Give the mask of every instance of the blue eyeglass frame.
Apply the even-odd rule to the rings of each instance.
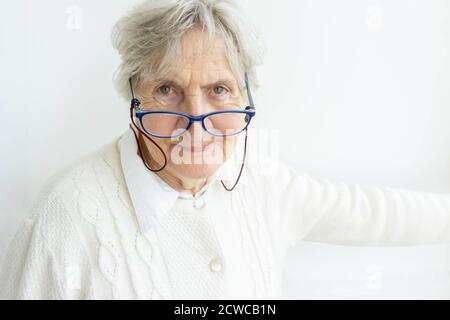
[[[171,111],[157,111],[149,110],[145,111],[140,108],[140,101],[136,98],[135,98],[132,84],[132,80],[130,77],[129,79],[132,95],[131,108],[130,112],[132,113],[132,109],[135,109],[135,114],[145,132],[151,136],[161,138],[174,138],[180,136],[190,129],[190,128],[194,122],[201,122],[203,129],[209,134],[216,136],[232,136],[241,133],[247,129],[252,119],[256,114],[256,110],[254,104],[249,84],[247,73],[245,73],[245,79],[246,91],[249,103],[249,105],[243,110],[229,110],[215,111],[195,116],[183,112]],[[157,135],[147,131],[143,124],[143,117],[149,114],[168,114],[182,116],[188,120],[188,126],[181,132],[179,134],[167,136]],[[204,121],[204,119],[210,116],[218,114],[223,114],[226,113],[237,113],[246,114],[245,120],[247,123],[245,127],[239,131],[231,134],[216,134],[207,130]]]

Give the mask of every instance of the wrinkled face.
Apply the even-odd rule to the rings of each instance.
[[[226,54],[226,49],[222,40],[217,37],[211,42],[207,42],[206,35],[199,29],[195,28],[188,31],[183,37],[181,47],[181,67],[174,70],[163,79],[156,80],[145,85],[138,95],[142,103],[141,108],[145,110],[177,111],[195,116],[210,112],[243,108],[243,101],[237,81],[230,67]],[[236,136],[220,137],[208,134],[203,128],[201,122],[194,122],[188,131],[176,138],[152,138],[166,154],[168,163],[164,170],[173,176],[180,179],[187,178],[193,179],[206,178],[214,173],[229,156],[235,146]],[[146,139],[141,139],[145,143],[149,153],[144,152],[147,162],[154,168],[160,168],[163,163],[163,158],[156,146]],[[153,126],[159,130],[166,129],[176,129],[184,126],[186,119],[162,118],[149,122],[148,126]],[[230,124],[234,119],[216,117],[204,122],[206,126],[213,128]]]

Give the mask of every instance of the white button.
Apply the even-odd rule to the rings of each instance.
[[[211,271],[216,272],[217,272],[221,271],[223,266],[222,264],[222,260],[219,258],[215,258],[210,261],[210,265],[209,266]]]
[[[203,208],[205,204],[205,202],[202,196],[199,196],[194,198],[193,203],[194,208],[199,209]]]

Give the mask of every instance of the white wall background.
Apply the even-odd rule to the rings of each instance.
[[[266,38],[268,52],[265,65],[260,68],[261,90],[256,96],[259,126],[280,131],[282,160],[315,176],[361,183],[450,193],[450,0],[339,0],[282,0],[274,1],[247,0],[242,2],[252,20],[259,25]],[[112,24],[136,1],[40,0],[0,2],[0,135],[1,147],[0,170],[0,258],[46,178],[84,154],[91,152],[127,129],[128,104],[120,100],[113,88],[111,78],[119,60],[111,47],[109,37]],[[450,298],[450,245],[389,248],[358,248],[308,243],[301,243],[290,255],[285,278],[285,298]],[[79,12],[79,29],[76,20],[69,19]]]

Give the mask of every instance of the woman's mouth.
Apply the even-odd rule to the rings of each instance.
[[[180,147],[186,152],[195,153],[199,153],[208,151],[212,146],[213,143],[208,143],[210,144],[198,145],[190,145],[186,146],[181,144],[177,145]]]

